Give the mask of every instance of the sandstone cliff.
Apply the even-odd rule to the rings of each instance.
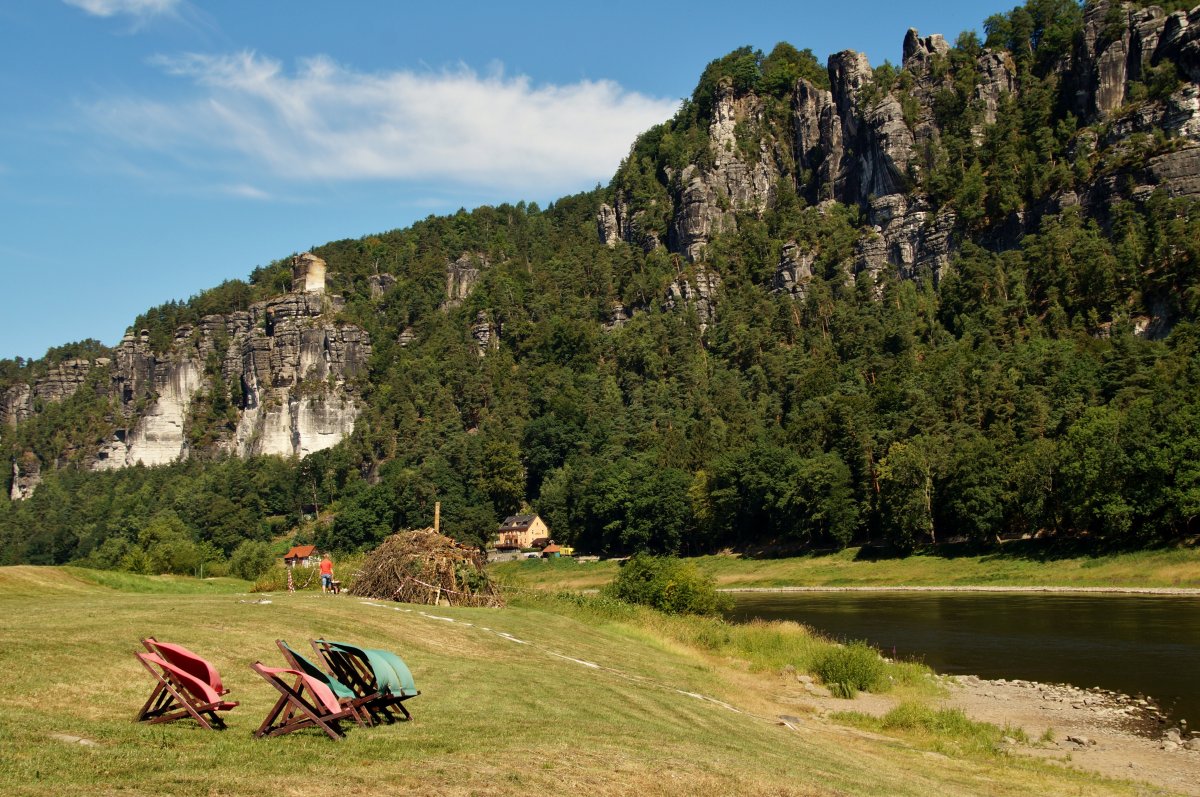
[[[848,277],[864,273],[879,281],[890,275],[905,279],[928,273],[936,281],[951,265],[963,227],[953,207],[940,207],[920,190],[924,155],[944,135],[934,114],[938,96],[956,87],[947,63],[951,47],[940,35],[909,30],[903,39],[900,77],[883,86],[865,55],[847,50],[828,58],[828,90],[800,77],[789,95],[791,112],[785,125],[770,117],[765,99],[752,91],[737,92],[729,81],[720,84],[707,125],[706,154],[680,170],[660,162],[656,190],[646,188],[650,168],[645,153],[636,146],[611,187],[612,200],[600,208],[596,221],[600,240],[611,247],[624,242],[649,250],[661,245],[691,262],[703,263],[713,236],[737,230],[739,217],[758,217],[778,203],[780,190],[792,191],[810,204],[833,201],[859,207],[865,222],[853,256],[841,265]],[[1072,95],[1080,125],[1094,125],[1105,137],[1094,145],[1116,152],[1140,135],[1165,134],[1170,144],[1133,167],[1095,177],[1070,195],[1014,215],[991,233],[992,244],[1004,248],[1036,229],[1042,215],[1079,203],[1086,212],[1100,212],[1119,195],[1144,198],[1160,186],[1173,196],[1200,197],[1200,8],[1168,14],[1157,8],[1100,0],[1086,6],[1083,40],[1055,68],[1064,91]],[[1008,51],[980,48],[972,66],[974,84],[970,100],[979,111],[978,140],[1009,97],[1021,103],[1016,64]],[[795,243],[785,251],[772,288],[802,298],[813,256]],[[1183,80],[1166,98],[1134,98],[1134,89],[1165,64],[1174,64]],[[618,327],[624,308],[605,327]],[[1079,136],[1078,147],[1087,145],[1089,130]]]
[[[267,454],[301,456],[333,446],[352,432],[360,407],[359,395],[372,345],[366,331],[334,320],[342,300],[325,292],[325,262],[307,253],[296,258],[293,291],[235,313],[205,316],[198,324],[179,327],[168,352],[155,352],[146,333],[128,332],[111,358],[66,360],[32,383],[12,385],[0,397],[0,436],[5,436],[44,406],[68,399],[85,384],[91,384],[109,405],[109,435],[81,458],[82,466],[98,470],[167,464],[198,453]],[[204,453],[191,450],[200,422],[195,407],[212,401],[217,390],[232,403],[233,421],[206,439]],[[43,464],[28,451],[13,462],[12,498],[26,498],[36,487]]]

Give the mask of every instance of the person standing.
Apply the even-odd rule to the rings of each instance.
[[[320,565],[321,587],[323,593],[333,591],[333,564],[329,553],[323,553]]]

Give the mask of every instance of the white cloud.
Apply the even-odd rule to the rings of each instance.
[[[237,197],[256,200],[264,200],[271,199],[271,195],[267,192],[254,186],[247,184],[238,184],[225,186],[225,193]]]
[[[196,91],[186,100],[123,99],[92,106],[92,119],[111,134],[132,145],[155,149],[192,163],[198,159],[239,171],[240,177],[259,175],[306,181],[381,179],[446,182],[514,189],[562,189],[609,178],[639,132],[670,117],[678,101],[648,97],[605,80],[536,86],[527,76],[506,76],[499,68],[483,75],[465,67],[433,72],[398,71],[365,75],[320,56],[305,60],[291,74],[277,61],[246,52],[219,56],[194,54],[155,61],[169,74],[192,81]]]
[[[181,4],[182,0],[63,0],[66,4],[79,8],[92,15],[102,17],[111,17],[122,14],[137,17],[146,17],[169,13],[177,9]]]

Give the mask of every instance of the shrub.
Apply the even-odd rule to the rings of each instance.
[[[246,580],[253,581],[273,566],[276,560],[271,547],[268,543],[248,540],[240,544],[232,553],[229,566],[230,571],[236,576]]]
[[[703,575],[692,565],[674,557],[656,557],[639,554],[624,562],[615,579],[601,592],[604,596],[636,604],[646,605],[667,613],[711,615],[720,613],[731,606],[729,598],[716,592],[714,579]]]
[[[853,698],[859,691],[884,692],[889,684],[886,677],[886,664],[876,651],[864,642],[855,642],[848,645],[833,647],[819,654],[814,661],[813,670],[836,697]]]

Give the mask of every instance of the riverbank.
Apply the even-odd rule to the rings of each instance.
[[[719,588],[731,590],[792,588],[869,588],[982,589],[1015,588],[1042,590],[1165,590],[1161,594],[1200,594],[1200,547],[1183,547],[1110,554],[1068,554],[1050,549],[1009,543],[992,552],[969,555],[941,555],[922,553],[903,558],[873,558],[870,552],[855,547],[836,552],[784,558],[758,559],[732,554],[688,558],[697,569],[715,579]],[[525,589],[582,590],[600,588],[613,579],[620,564],[612,560],[582,564],[570,559],[550,560],[533,559],[489,565],[489,570],[512,586]]]
[[[790,622],[732,630],[723,624],[660,616],[599,601],[532,596],[507,609],[434,608],[311,594],[150,594],[157,582],[130,577],[115,589],[55,568],[0,568],[0,609],[9,620],[0,629],[0,649],[7,680],[0,697],[0,734],[6,741],[0,788],[17,797],[71,793],[166,792],[180,795],[293,793],[297,783],[336,782],[341,790],[365,796],[414,791],[451,795],[642,794],[651,797],[697,794],[893,796],[1071,794],[1130,796],[1147,792],[1129,779],[1156,782],[1143,771],[1112,780],[1010,752],[998,728],[974,724],[968,739],[937,725],[941,715],[918,709],[918,722],[880,732],[866,731],[840,713],[865,704],[842,700],[826,712],[809,701],[796,675],[809,634]],[[417,721],[373,728],[351,728],[345,740],[335,744],[314,731],[258,741],[250,735],[277,697],[246,665],[255,658],[277,664],[276,638],[295,643],[323,633],[397,651],[406,659],[423,694],[409,703]],[[149,727],[129,722],[153,684],[130,654],[145,634],[185,643],[215,663],[240,706],[228,714],[229,730],[210,734],[187,722]],[[910,706],[937,699],[937,678],[918,674],[913,688],[894,687],[894,699]],[[87,660],[86,701],[80,700],[80,659]],[[750,634],[755,645],[738,647],[739,634]]]
[[[1103,690],[1016,680],[986,680],[967,675],[940,679],[949,687],[939,706],[960,711],[973,720],[990,723],[1006,730],[999,744],[1004,753],[1089,771],[1109,778],[1141,780],[1177,794],[1200,796],[1200,740],[1163,724],[1156,706],[1146,700]],[[887,695],[862,695],[850,702],[830,697],[825,690],[797,679],[802,697],[822,719],[842,721],[867,730],[877,730],[888,713],[895,710],[898,703]]]

